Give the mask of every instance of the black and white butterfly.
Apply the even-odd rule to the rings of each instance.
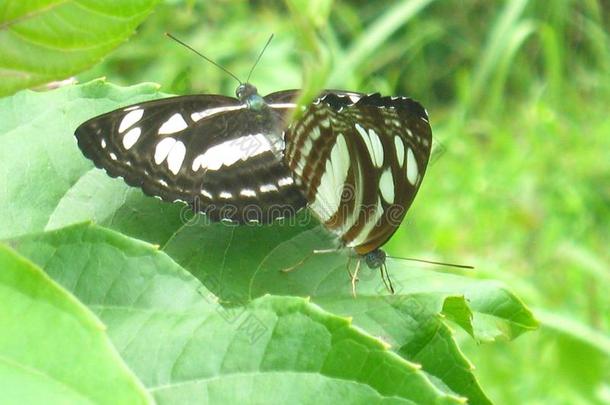
[[[386,255],[380,248],[398,228],[416,194],[426,169],[431,147],[431,131],[426,111],[415,101],[402,97],[385,97],[345,91],[326,91],[310,104],[300,119],[294,122],[289,122],[299,91],[287,90],[261,97],[254,86],[246,83],[237,88],[235,98],[218,95],[197,95],[173,97],[128,106],[91,119],[77,128],[76,137],[83,154],[114,177],[120,176],[130,185],[139,187],[147,194],[169,201],[185,201],[214,220],[228,220],[240,223],[252,221],[264,223],[292,215],[307,205],[322,223],[339,238],[342,244],[364,258],[370,268],[383,267]]]
[[[130,185],[139,187],[147,194],[171,202],[179,200],[187,202],[197,211],[204,211],[211,220],[266,223],[293,215],[307,205],[326,228],[337,236],[341,244],[365,259],[369,267],[385,269],[385,254],[380,248],[399,227],[419,188],[429,159],[432,140],[427,113],[421,105],[409,98],[326,90],[309,105],[298,120],[290,122],[299,92],[295,90],[278,91],[262,98],[248,81],[237,86],[236,98],[219,95],[194,95],[173,97],[131,105],[91,119],[78,127],[75,134],[83,154],[114,177],[120,176]]]
[[[251,221],[265,223],[293,214],[307,204],[304,197],[294,181],[290,171],[282,162],[284,148],[283,133],[290,113],[295,107],[295,91],[281,91],[261,98],[254,86],[246,83],[236,89],[236,98],[219,95],[194,95],[173,97],[141,103],[116,110],[91,119],[78,127],[75,134],[83,154],[114,177],[121,176],[129,185],[139,187],[147,194],[171,202],[179,200],[189,203],[197,210],[205,212],[212,220],[228,220],[240,223]]]
[[[301,119],[289,127],[285,134],[286,151],[284,159],[293,177],[304,193],[310,208],[323,224],[340,239],[342,245],[364,258],[370,268],[381,268],[383,278],[385,270],[385,253],[380,248],[394,233],[402,221],[418,190],[424,175],[430,155],[432,136],[427,113],[420,104],[406,97],[383,97],[378,94],[343,93],[327,93],[309,106]],[[353,282],[360,264],[358,260]]]

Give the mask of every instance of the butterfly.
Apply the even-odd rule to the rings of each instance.
[[[234,97],[212,94],[180,96],[150,101],[124,107],[90,119],[76,129],[75,136],[84,155],[113,177],[122,177],[128,185],[141,188],[145,194],[170,202],[181,201],[189,203],[194,211],[202,211],[213,221],[269,223],[277,219],[290,217],[307,206],[324,226],[337,237],[342,247],[348,248],[372,268],[380,268],[388,280],[384,252],[381,248],[398,228],[418,191],[429,160],[432,138],[427,112],[419,103],[407,97],[390,97],[346,91],[325,90],[306,108],[300,118],[292,122],[292,114],[297,105],[299,90],[278,91],[262,97],[251,83],[241,81],[228,72],[240,82]],[[360,264],[359,259],[352,281],[353,286]],[[223,67],[199,54],[225,71]]]
[[[255,222],[264,223],[291,216],[307,205],[327,229],[336,235],[343,245],[362,257],[370,268],[385,270],[385,253],[380,249],[400,225],[420,186],[430,154],[431,132],[427,113],[419,103],[404,97],[385,97],[345,91],[325,91],[308,106],[299,121],[290,122],[291,112],[297,108],[298,90],[284,90],[261,97],[253,85],[244,82],[236,89],[236,98],[219,95],[194,95],[173,97],[131,105],[91,119],[79,126],[75,133],[82,153],[113,177],[121,176],[130,186],[140,187],[146,194],[171,202],[180,200],[191,204],[194,210],[203,212],[213,221],[224,220],[239,223]]]
[[[282,164],[284,147],[283,132],[288,125],[289,115],[296,105],[293,99],[297,91],[283,91],[261,97],[253,85],[244,83],[236,89],[236,98],[211,94],[179,96],[145,102],[129,106],[92,118],[78,127],[75,132],[79,147],[85,156],[113,177],[122,177],[128,185],[141,188],[145,194],[159,197],[167,202],[182,201],[189,203],[195,210],[204,212],[213,221],[224,220],[239,223],[253,222],[268,223],[276,219],[293,215],[307,204],[303,195],[295,183],[289,169]]]
[[[336,235],[342,244],[366,262],[369,268],[379,268],[389,290],[393,292],[385,264],[386,254],[380,247],[387,242],[400,225],[416,194],[424,176],[430,155],[432,135],[427,112],[419,103],[407,97],[383,97],[379,94],[365,94],[349,92],[328,92],[309,105],[302,118],[287,129],[284,136],[286,147],[284,160],[297,184],[303,191],[310,209],[328,230]],[[353,290],[360,263],[359,259],[352,280]]]

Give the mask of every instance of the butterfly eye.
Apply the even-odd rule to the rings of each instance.
[[[236,95],[239,100],[243,102],[255,95],[259,96],[258,95],[257,88],[251,84],[249,83],[243,83],[238,86],[236,90]],[[258,96],[260,97],[262,101],[262,97]]]
[[[246,84],[240,84],[236,89],[235,94],[238,99],[242,100],[245,92],[246,86]]]
[[[364,255],[366,263],[367,263],[368,267],[372,269],[381,267],[385,263],[386,253],[380,249],[376,249]]]

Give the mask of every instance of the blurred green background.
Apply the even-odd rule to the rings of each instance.
[[[104,75],[113,83],[128,85],[146,81],[159,82],[166,93],[233,93],[237,83],[232,78],[163,36],[165,30],[173,33],[244,79],[263,44],[272,32],[276,36],[251,78],[262,94],[289,88],[340,88],[358,91],[411,96],[424,104],[430,113],[436,146],[424,183],[403,225],[387,246],[390,254],[476,265],[473,277],[502,279],[534,310],[542,328],[513,341],[479,345],[457,331],[460,344],[476,367],[475,373],[491,399],[500,404],[541,403],[563,404],[610,403],[610,92],[610,3],[595,0],[431,1],[219,1],[209,2],[169,0],[163,2],[130,40],[93,69],[78,76],[80,82]]]

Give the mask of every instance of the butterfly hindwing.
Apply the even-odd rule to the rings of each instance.
[[[324,95],[309,106],[302,119],[292,125],[286,133],[286,144],[285,161],[305,194],[311,208],[325,225],[342,239],[346,246],[351,247],[362,254],[372,251],[385,243],[398,227],[417,193],[429,158],[431,142],[431,131],[425,110],[416,102],[407,98],[382,97],[378,94],[368,95],[332,92]]]
[[[274,108],[270,106],[257,110],[249,109],[248,105],[235,98],[216,95],[195,95],[175,97],[141,103],[116,110],[92,119],[79,126],[76,132],[79,147],[87,157],[114,177],[120,176],[130,185],[142,188],[145,193],[170,201],[182,200],[194,206],[197,210],[206,212],[212,220],[226,219],[238,222],[256,221],[265,223],[277,218],[291,215],[306,204],[293,182],[290,172],[281,162],[283,147],[282,132],[285,125],[285,108]]]

